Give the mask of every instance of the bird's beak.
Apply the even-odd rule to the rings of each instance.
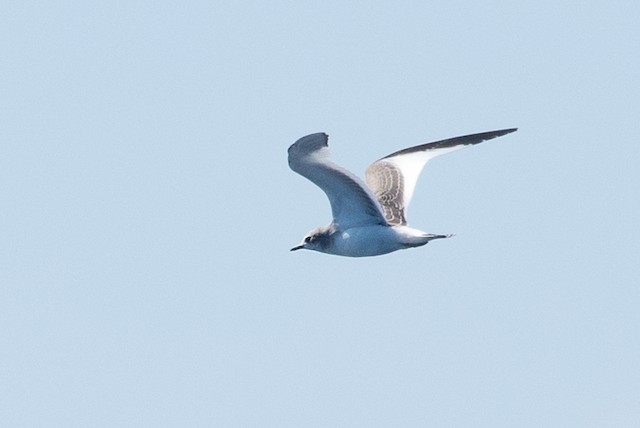
[[[302,243],[301,245],[298,245],[290,249],[290,251],[294,251],[302,249],[306,248],[305,247]]]

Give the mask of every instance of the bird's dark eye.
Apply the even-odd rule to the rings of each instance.
[[[306,238],[305,236],[304,242],[307,243],[311,242],[312,238],[312,236],[307,236]]]

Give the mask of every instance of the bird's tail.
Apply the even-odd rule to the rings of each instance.
[[[398,228],[398,234],[401,238],[401,242],[407,247],[416,247],[421,246],[427,244],[430,240],[449,238],[454,236],[454,234],[431,234],[427,233],[414,229],[405,226]]]
[[[445,235],[437,234],[425,234],[425,237],[429,239],[427,240],[441,239],[446,238],[450,238],[455,236],[455,234],[443,234]]]

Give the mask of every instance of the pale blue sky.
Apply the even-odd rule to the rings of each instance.
[[[637,1],[412,2],[53,2],[5,1],[0,12],[1,79],[0,84],[0,418],[5,426],[178,426],[333,427],[337,426],[532,427],[636,427],[640,418],[640,197],[640,82],[640,5]],[[330,222],[329,204],[320,190],[287,168],[286,147],[308,132],[327,131],[335,160],[360,175],[370,161],[405,147],[452,136],[517,126],[517,133],[445,156],[429,163],[418,184],[408,217],[412,226],[434,233],[457,233],[456,238],[376,258],[348,259],[311,252],[288,252],[311,228]]]

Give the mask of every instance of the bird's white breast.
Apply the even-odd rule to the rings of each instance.
[[[381,226],[353,227],[341,232],[335,236],[332,245],[328,252],[332,254],[355,257],[375,256],[392,252],[406,247],[402,243],[398,241],[396,232],[390,226]]]

